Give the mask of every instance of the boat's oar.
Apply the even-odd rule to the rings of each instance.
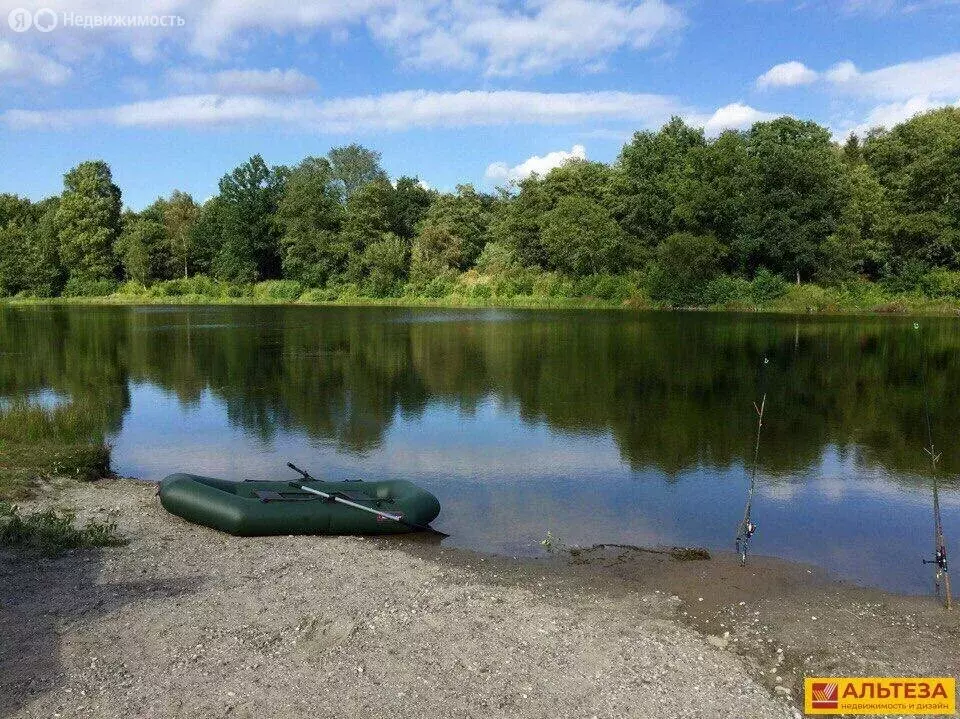
[[[356,509],[370,513],[382,518],[393,521],[416,530],[436,534],[442,537],[450,536],[427,525],[423,525],[405,520],[402,515],[381,511],[341,497],[309,487],[297,482],[289,482],[291,486],[325,499],[334,501]],[[304,477],[308,481],[320,481],[288,461],[287,466]]]

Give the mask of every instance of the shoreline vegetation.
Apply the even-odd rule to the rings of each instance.
[[[126,206],[107,162],[84,161],[66,173],[61,194],[35,202],[14,194],[0,194],[0,295],[14,302],[45,301],[136,303],[296,303],[474,307],[559,307],[698,308],[805,313],[824,312],[956,313],[960,307],[960,108],[946,107],[839,144],[817,123],[783,117],[713,137],[675,117],[660,129],[636,132],[612,164],[577,159],[486,193],[464,183],[451,192],[432,189],[416,177],[391,178],[381,166],[379,152],[352,143],[292,165],[269,166],[259,154],[221,177],[216,194],[201,204],[178,189],[138,212]]]
[[[582,296],[558,296],[537,293],[493,294],[471,292],[471,287],[489,284],[493,278],[470,276],[460,278],[450,293],[440,296],[403,295],[383,297],[366,296],[348,289],[342,293],[328,290],[306,289],[295,283],[272,281],[240,286],[213,281],[203,275],[189,279],[155,283],[149,287],[127,283],[109,294],[92,296],[20,297],[0,299],[0,306],[63,305],[164,306],[215,306],[224,305],[257,306],[374,307],[476,309],[584,309],[654,311],[737,312],[838,315],[856,314],[923,315],[960,316],[960,299],[930,296],[915,292],[890,292],[878,284],[862,282],[840,287],[826,287],[813,284],[785,285],[781,294],[765,299],[755,299],[748,295],[740,300],[701,305],[673,306],[656,303],[629,277],[606,276],[596,281],[607,282],[623,291],[600,297],[589,294]]]

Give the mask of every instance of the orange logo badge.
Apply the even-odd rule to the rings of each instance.
[[[804,713],[811,715],[839,714],[860,715],[902,714],[915,715],[954,715],[956,711],[956,680],[952,677],[927,678],[915,677],[878,677],[864,678],[836,677],[826,678],[805,678]]]

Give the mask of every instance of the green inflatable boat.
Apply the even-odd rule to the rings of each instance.
[[[173,474],[160,481],[159,495],[162,506],[168,511],[189,521],[239,536],[313,534],[320,535],[349,534],[353,535],[386,534],[424,530],[436,531],[427,526],[439,514],[440,504],[434,495],[405,480],[372,482],[268,481],[233,481],[187,474]]]

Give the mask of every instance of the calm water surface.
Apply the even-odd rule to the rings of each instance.
[[[110,308],[31,307],[0,309],[0,412],[30,401],[56,413],[81,408],[82,433],[114,444],[113,467],[120,473],[154,480],[178,470],[233,478],[286,477],[285,462],[292,461],[327,479],[406,477],[434,491],[444,508],[435,526],[451,534],[450,545],[514,554],[537,554],[547,530],[567,545],[603,542],[705,546],[729,551],[745,505],[755,423],[752,401],[768,393],[760,476],[752,514],[759,527],[750,551],[814,563],[856,582],[909,592],[929,592],[932,573],[919,560],[932,552],[932,495],[925,469],[921,370],[925,366],[936,441],[944,448],[942,502],[947,540],[960,548],[960,449],[960,321],[926,318],[916,332],[911,318],[800,318],[750,315],[339,308]]]

